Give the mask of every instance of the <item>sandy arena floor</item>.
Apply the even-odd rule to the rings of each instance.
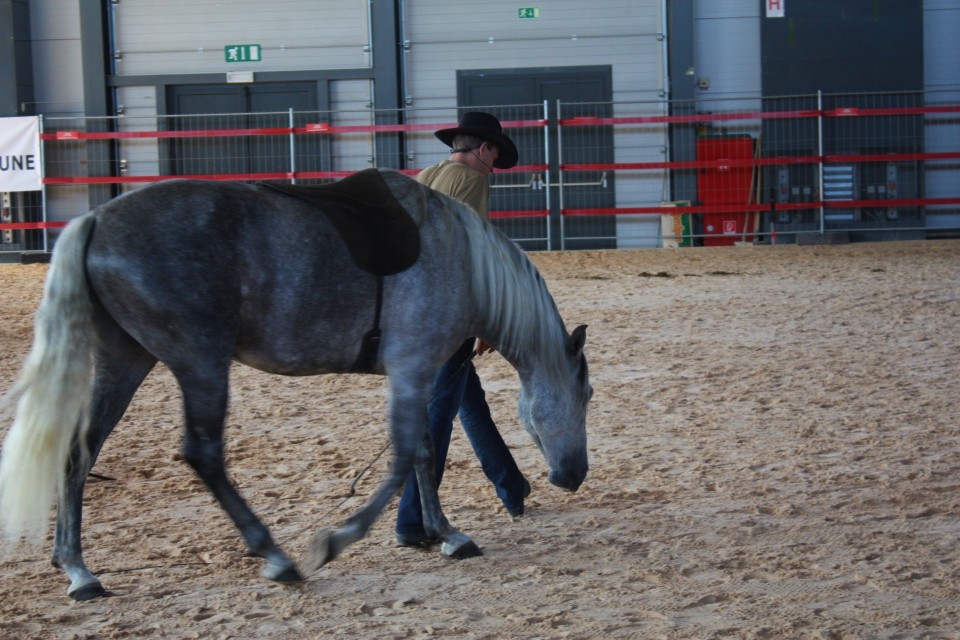
[[[578,494],[566,494],[545,482],[545,465],[516,418],[517,375],[498,355],[482,357],[479,366],[496,418],[533,486],[526,516],[513,521],[500,506],[458,426],[441,495],[451,519],[484,548],[485,556],[459,562],[394,544],[392,506],[370,534],[299,587],[281,587],[260,578],[261,561],[245,557],[242,540],[178,455],[181,416],[178,393],[168,371],[154,371],[106,447],[95,470],[112,479],[89,482],[84,526],[86,559],[113,597],[81,604],[66,598],[66,577],[49,565],[49,544],[5,556],[0,564],[0,637],[9,638],[667,638],[960,638],[960,241],[794,247],[790,246],[533,254],[569,326],[589,323],[587,351],[595,393],[589,418],[591,472]],[[227,437],[232,475],[287,550],[298,557],[314,531],[341,522],[377,485],[387,465],[381,460],[357,483],[357,495],[345,501],[352,481],[385,444],[383,379],[371,377],[280,378],[237,367]],[[46,265],[1,265],[0,270],[0,383],[10,386],[26,352]]]

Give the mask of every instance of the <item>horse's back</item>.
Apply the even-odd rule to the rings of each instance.
[[[343,243],[324,215],[293,199],[275,195],[250,185],[177,180],[157,184],[120,197],[95,211],[97,222],[87,253],[87,268],[92,288],[111,318],[160,360],[191,357],[190,348],[220,359],[233,356],[265,370],[281,373],[312,373],[342,368],[363,328],[343,319],[373,307],[374,279],[356,267]]]

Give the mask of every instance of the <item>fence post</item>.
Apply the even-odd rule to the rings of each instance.
[[[544,157],[547,167],[545,171],[546,192],[545,203],[547,211],[547,215],[545,218],[547,247],[547,251],[552,251],[552,225],[550,217],[551,205],[550,155],[549,134],[549,104],[546,98],[543,102],[543,120],[546,126],[542,128],[544,139]]]
[[[557,129],[558,163],[557,162],[558,182],[558,202],[560,233],[560,249],[565,251],[565,236],[564,217],[563,213],[564,207],[563,164],[562,128],[561,123],[562,118],[561,111],[561,100],[557,98],[556,103]]]
[[[819,209],[819,226],[821,235],[825,234],[825,217],[824,194],[824,143],[823,120],[823,111],[822,90],[818,90],[817,95],[818,129],[818,178],[819,200],[820,204]]]
[[[41,113],[38,117],[38,130],[41,137],[40,144],[40,157],[41,183],[41,220],[44,224],[42,235],[42,244],[43,252],[47,253],[50,251],[49,244],[49,230],[46,226],[47,218],[47,188],[44,180],[45,176],[45,143],[42,137],[44,130],[44,117]]]
[[[289,142],[289,158],[290,164],[291,184],[297,184],[296,174],[296,153],[294,127],[294,117],[293,108],[289,106],[288,110]]]

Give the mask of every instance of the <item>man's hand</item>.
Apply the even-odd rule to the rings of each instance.
[[[486,353],[494,350],[492,346],[486,343],[482,340],[478,338],[476,341],[475,350],[478,357]]]

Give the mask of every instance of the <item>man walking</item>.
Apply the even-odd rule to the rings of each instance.
[[[471,338],[439,369],[434,380],[434,394],[428,405],[428,426],[436,454],[436,484],[440,486],[451,437],[453,420],[458,415],[485,474],[494,486],[507,511],[514,517],[524,514],[524,498],[530,493],[530,485],[523,476],[492,419],[480,381],[472,362],[473,354],[481,355],[491,347]],[[452,149],[450,158],[424,170],[415,177],[418,181],[465,203],[485,219],[489,213],[489,176],[495,168],[508,169],[516,165],[519,153],[512,140],[502,132],[501,124],[493,115],[482,112],[463,113],[457,127],[435,131],[437,138]],[[418,484],[414,473],[410,475],[401,497],[396,526],[397,541],[404,546],[428,546],[437,541],[424,531]]]

